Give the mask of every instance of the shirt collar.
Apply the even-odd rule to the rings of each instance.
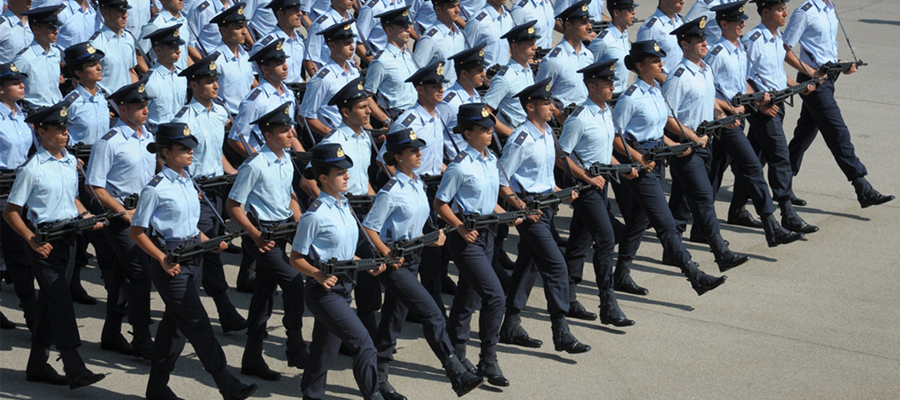
[[[105,96],[103,94],[102,89],[101,91],[98,85],[97,88],[96,93],[92,96],[80,83],[76,88],[75,90],[79,93],[80,96],[87,99],[94,100],[95,97],[100,96],[100,97],[105,99]]]
[[[195,99],[192,98],[191,102],[188,105],[194,112],[198,114],[202,114],[208,112],[206,107],[204,106]],[[213,110],[215,108],[217,104],[213,100],[212,102],[212,106]]]
[[[54,157],[41,145],[36,152],[35,156],[41,164],[45,163],[49,161],[55,161],[63,163],[71,164],[74,158],[75,157],[71,156],[65,148],[61,149],[63,157],[58,160]]]
[[[347,76],[352,75],[348,72],[345,72],[342,66],[338,64],[335,60],[329,57],[325,67],[333,71],[338,74]],[[346,63],[349,71],[353,71],[356,67],[349,59],[344,63]],[[393,47],[392,45],[387,47]]]
[[[164,176],[171,181],[175,182],[176,181],[183,184],[186,180],[188,175],[185,171],[182,176],[180,175],[170,168],[166,166],[164,166],[161,172],[163,176]]]
[[[758,28],[762,35],[764,39],[768,42],[773,42],[775,38],[771,33],[769,29],[765,24],[761,23],[758,27]],[[782,34],[780,30],[776,29],[776,34],[778,38],[782,38]]]
[[[589,98],[588,97],[584,103],[583,102],[583,107],[584,107],[590,111],[595,115],[604,113],[603,112],[599,105],[598,105]]]
[[[121,35],[117,35],[107,26],[104,24],[103,24],[100,30],[105,33],[112,36],[120,37],[125,34],[126,31],[123,28]]]
[[[487,4],[486,4],[484,9],[492,19],[499,19],[502,15],[496,11],[491,5]],[[503,9],[503,7],[500,8]]]
[[[736,46],[733,44],[727,39],[723,37],[720,40],[716,45],[720,45],[727,50],[730,54],[734,54],[735,52],[739,50],[743,50],[743,46],[740,41],[740,39],[738,42],[740,46],[740,47]],[[715,46],[712,47],[715,48]]]
[[[270,165],[273,164],[281,164],[285,162],[285,158],[290,156],[286,155],[288,154],[283,154],[282,159],[279,161],[278,157],[274,153],[267,145],[263,145],[260,151],[260,153]]]
[[[587,53],[587,47],[582,44],[581,49],[578,53],[576,53],[574,49],[571,45],[567,40],[563,39],[560,44],[563,48],[566,54],[577,54],[583,55]]]
[[[13,110],[8,107],[4,103],[0,102],[0,115],[1,115],[6,118],[11,119],[16,119],[13,115]],[[17,104],[15,107],[16,112],[16,116],[21,116],[22,114],[21,110]]]
[[[664,13],[659,9],[657,8],[655,12],[651,17],[656,17],[662,21],[662,22],[670,25],[674,25],[676,21],[679,21],[684,19],[678,14],[675,14],[675,19],[670,18]]]
[[[423,121],[428,122],[433,122],[437,115],[437,109],[435,109],[435,115],[433,116],[427,112],[421,104],[417,101],[414,108],[414,112],[416,112]]]
[[[138,139],[136,131],[132,129],[129,125],[125,124],[122,120],[120,120],[115,127],[117,129],[121,132],[123,136],[127,139],[133,138]],[[147,133],[146,130],[142,130],[144,135]]]
[[[481,161],[484,160],[484,156],[475,149],[471,145],[467,144],[466,149],[464,150],[473,160],[477,160]],[[488,155],[487,160],[490,161],[493,156],[492,152],[488,151]]]
[[[1,16],[5,17],[10,20],[10,22],[19,26],[24,27],[28,27],[28,22],[27,24],[28,19],[26,18],[26,22],[22,22],[8,7],[7,10]]]
[[[549,132],[547,128],[547,124],[545,122],[545,128],[543,135],[534,124],[530,120],[526,120],[524,124],[523,124],[525,131],[529,133],[535,141],[539,141],[543,140],[545,135]]]
[[[463,104],[468,104],[471,99],[475,98],[476,101],[480,99],[480,96],[476,89],[474,92],[474,95],[471,95],[457,82],[449,89],[445,91],[450,92],[456,92]]]
[[[337,199],[324,191],[320,191],[320,195],[317,199],[327,206],[331,208],[335,208],[340,206],[339,201],[344,204],[346,204],[346,200],[344,196],[340,195],[340,199]]]
[[[280,96],[277,89],[273,85],[263,78],[260,83],[259,87],[261,87],[263,91],[267,94],[276,96],[276,97]],[[282,85],[284,85],[283,83],[282,81]]]
[[[695,76],[701,73],[701,67],[689,60],[685,58],[683,58],[681,63],[679,64],[684,67],[691,72]],[[701,62],[705,67],[705,63],[702,61]]]
[[[638,78],[635,83],[642,91],[642,92],[646,93],[650,91],[654,88],[658,88],[658,84],[656,83],[655,82],[653,86],[651,86],[644,81],[642,79]]]
[[[389,43],[386,47],[386,51],[398,58],[402,58],[406,48],[406,46],[402,49],[393,44]]]
[[[398,172],[394,174],[394,178],[403,186],[411,185],[413,183],[413,179],[409,176],[404,173],[398,171]],[[417,176],[415,173],[412,174]]]
[[[821,10],[826,10],[828,7],[824,2],[823,0],[811,0],[813,1],[810,1],[818,10],[823,11]]]

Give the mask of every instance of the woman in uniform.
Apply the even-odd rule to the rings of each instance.
[[[103,79],[102,68],[100,62],[104,57],[104,53],[93,48],[89,41],[71,46],[65,50],[65,59],[66,67],[72,77],[77,79],[78,86],[66,96],[66,100],[70,102],[69,110],[70,120],[70,140],[72,144],[80,143],[93,144],[109,131],[110,125],[110,118],[107,94],[98,84]]]
[[[65,151],[68,140],[66,103],[62,102],[36,112],[24,121],[35,125],[35,132],[42,142],[42,148],[19,170],[3,214],[4,219],[28,244],[25,252],[41,290],[34,311],[32,346],[26,370],[26,380],[68,386],[73,389],[93,384],[103,379],[105,375],[94,373],[87,369],[77,350],[81,343],[69,286],[75,259],[75,232],[44,242],[39,242],[36,234],[40,229],[73,219],[90,216],[76,196],[78,183],[75,157]],[[50,344],[56,344],[64,364],[65,377],[61,376],[48,363]],[[28,205],[28,226],[23,219],[19,210]],[[104,224],[98,223],[93,226],[94,230],[102,228]]]
[[[228,371],[224,351],[214,335],[209,318],[199,296],[199,289],[202,273],[202,265],[200,255],[173,265],[166,256],[179,246],[209,240],[197,227],[200,215],[199,196],[191,177],[184,169],[192,163],[194,149],[199,143],[184,123],[164,123],[157,127],[156,142],[148,145],[148,151],[158,153],[165,162],[165,166],[142,190],[129,233],[131,238],[150,258],[150,277],[167,308],[159,325],[151,356],[151,366],[146,393],[147,399],[171,399],[176,397],[168,386],[169,376],[184,347],[186,339],[190,341],[206,371],[212,375],[220,392],[225,400],[249,398],[257,389],[257,385],[244,385]],[[227,243],[220,242],[216,252],[227,248]]]
[[[304,178],[316,180],[321,193],[301,217],[292,246],[290,261],[292,266],[307,277],[304,289],[306,305],[315,317],[311,350],[301,382],[301,389],[304,398],[319,399],[324,397],[327,372],[333,365],[342,341],[354,358],[353,369],[357,384],[365,399],[383,399],[378,387],[376,351],[371,338],[363,324],[350,307],[354,282],[346,275],[324,275],[320,263],[333,259],[340,260],[354,259],[359,233],[356,218],[345,197],[341,193],[347,192],[349,177],[347,171],[354,163],[344,152],[340,144],[319,144],[311,150],[311,167],[303,171]],[[378,269],[367,271],[376,276],[386,268],[381,264]]]

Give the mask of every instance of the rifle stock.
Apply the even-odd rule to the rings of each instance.
[[[182,245],[171,251],[166,254],[167,261],[172,264],[179,264],[203,253],[217,249],[222,242],[227,242],[239,236],[245,232],[239,230],[234,232],[233,232],[190,245]]]

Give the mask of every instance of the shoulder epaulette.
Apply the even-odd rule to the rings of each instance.
[[[197,8],[198,11],[202,11],[209,7],[210,6],[210,2],[208,1],[204,1],[204,2],[198,5]]]
[[[320,79],[324,78],[328,74],[330,70],[326,68],[322,68],[316,75],[315,77]]]
[[[409,116],[402,121],[402,125],[406,127],[409,127],[412,122],[415,121],[416,117],[417,116],[413,113],[410,113]]]
[[[370,7],[371,7],[375,6],[378,2],[380,0],[373,0],[366,5]]]
[[[759,30],[752,35],[751,34],[750,38],[749,38],[751,42],[754,41],[755,41],[761,36],[761,32]]]
[[[445,102],[449,103],[452,99],[456,97],[456,92],[451,92],[444,96],[444,102]]]
[[[466,158],[467,154],[466,152],[461,152],[457,154],[458,155],[454,158],[453,162],[457,162],[456,163],[460,162]]]
[[[148,78],[152,75],[154,71],[153,69],[149,69],[145,75],[144,74],[144,78]]]
[[[584,108],[583,106],[579,106],[574,110],[570,116],[571,117],[576,117],[581,113]]]
[[[648,28],[650,28],[654,25],[657,20],[658,19],[654,17],[646,21],[644,25],[645,26]]]
[[[29,48],[30,47],[26,47],[22,49],[16,54],[16,57],[26,52]]]
[[[380,50],[375,56],[373,59],[373,61],[378,60],[380,57],[384,52],[384,50]]]
[[[96,31],[89,39],[90,40],[94,40],[99,37],[99,36],[101,33],[100,31]]]
[[[80,98],[80,94],[76,91],[72,91],[66,96],[65,101],[69,102],[70,104]]]
[[[723,48],[723,46],[721,45],[719,45],[715,47],[711,53],[711,54],[715,56],[719,54]]]
[[[426,35],[430,37],[434,37],[438,32],[437,28],[433,28],[429,30]]]
[[[190,107],[186,105],[185,105],[175,114],[175,118],[179,118],[183,117]]]
[[[386,191],[390,191],[396,184],[399,181],[395,178],[393,178],[387,182],[382,188],[382,190]]]
[[[708,5],[714,0],[704,0],[704,2],[707,6]]]
[[[327,15],[322,15],[320,18],[315,21],[315,23],[321,24],[322,23],[327,19]]]
[[[604,37],[608,34],[609,30],[603,30],[603,31],[599,33],[598,37],[601,39],[606,38]]]
[[[265,37],[264,37],[260,43],[261,46],[264,47],[266,46],[274,40],[275,40],[275,35],[269,35]]]
[[[1,26],[7,22],[6,18],[0,18],[0,26]]]
[[[523,0],[517,4],[520,7],[524,7],[526,4],[527,6],[528,0]]]
[[[812,3],[808,2],[805,5],[800,8],[803,11],[807,11],[812,7]]]
[[[481,21],[486,17],[487,17],[487,13],[483,11],[476,17],[476,20]]]
[[[149,21],[147,22],[149,23],[153,23],[155,20],[161,13],[156,13],[158,14],[153,15]]]
[[[625,91],[624,95],[629,96],[633,94],[636,91],[637,87],[636,85],[632,85]]]
[[[244,163],[248,163],[254,159],[261,153],[258,152],[256,152],[254,153],[244,160]]]
[[[505,76],[506,72],[509,70],[509,66],[504,66],[498,71],[497,76]]]
[[[100,139],[103,140],[107,140],[107,141],[113,137],[114,137],[117,132],[114,128],[113,130],[111,130]]]
[[[161,181],[163,177],[161,174],[158,174],[154,176],[148,184],[148,186],[152,187],[156,187]]]
[[[562,48],[561,47],[557,47],[553,49],[548,56],[548,57],[553,58],[559,55],[562,50]]]
[[[514,143],[518,145],[522,145],[527,137],[528,136],[526,132],[522,131],[519,135],[515,140]]]
[[[262,89],[258,88],[257,88],[248,96],[248,100],[254,101],[259,95],[262,91]]]
[[[306,211],[309,212],[315,212],[319,209],[322,204],[322,201],[317,199],[308,207]]]
[[[685,71],[685,68],[683,67],[679,67],[674,74],[675,77],[681,77]]]

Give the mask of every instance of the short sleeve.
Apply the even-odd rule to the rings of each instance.
[[[314,212],[307,212],[302,215],[296,229],[295,236],[291,246],[292,250],[304,256],[310,256],[314,239],[318,230],[319,224],[318,215]]]
[[[583,122],[578,118],[567,118],[565,122],[559,138],[559,143],[564,153],[570,154],[574,150],[581,138],[584,129],[583,126]]]
[[[100,140],[92,146],[91,152],[91,156],[89,160],[87,171],[86,183],[91,186],[105,188],[107,183],[107,177],[114,160],[113,150],[107,140]]]
[[[384,78],[385,69],[383,63],[379,60],[375,60],[370,65],[366,75],[365,84],[364,89],[371,93],[377,93]]]
[[[799,7],[794,10],[788,23],[784,31],[783,37],[784,43],[791,47],[795,46],[800,40],[808,25],[808,16],[807,12],[802,10],[802,7]]]
[[[375,201],[365,219],[362,223],[363,226],[376,232],[380,232],[390,213],[392,205],[391,195],[389,191],[382,189],[377,195]]]
[[[506,78],[495,76],[490,85],[488,90],[483,98],[483,100],[487,105],[495,110],[497,110],[502,100],[504,100],[509,90],[509,84]]]
[[[134,213],[131,226],[136,227],[150,228],[150,220],[158,205],[159,201],[159,197],[157,191],[152,186],[145,186],[140,194],[139,201]]]
[[[228,197],[232,200],[240,204],[245,204],[249,195],[251,192],[255,183],[260,179],[260,172],[248,162],[246,162],[239,167],[236,179]]]
[[[461,165],[457,162],[453,162],[446,169],[438,189],[436,193],[435,198],[445,203],[450,203],[459,190],[463,179]]]
[[[33,173],[27,168],[22,168],[17,173],[16,178],[10,191],[7,202],[22,207],[27,203],[33,189],[34,179]]]

